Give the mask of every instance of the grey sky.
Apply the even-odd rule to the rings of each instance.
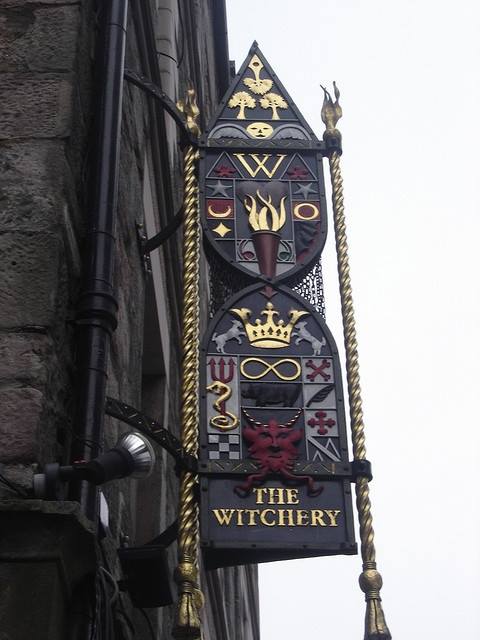
[[[479,345],[480,305],[478,292],[480,205],[478,148],[480,140],[480,10],[477,2],[417,0],[392,3],[387,0],[298,0],[228,1],[230,56],[239,66],[254,39],[319,137],[323,130],[320,115],[322,99],[320,85],[336,80],[340,88],[344,116],[339,125],[344,137],[343,173],[369,457],[373,462],[375,479],[371,485],[378,563],[385,582],[382,592],[387,620],[395,640],[480,638],[479,588],[480,568],[480,525],[479,484],[480,433],[478,421],[480,349]],[[261,572],[261,611],[263,640],[324,639],[347,640],[363,637],[364,602],[356,581],[361,569],[359,557],[338,557],[263,565]],[[328,323],[341,346],[333,233],[331,229],[324,258]]]

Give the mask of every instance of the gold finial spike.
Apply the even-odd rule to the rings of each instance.
[[[201,133],[198,123],[196,121],[200,113],[199,109],[196,102],[196,93],[194,88],[190,86],[187,90],[185,100],[181,100],[177,101],[177,108],[185,115],[186,121],[186,125],[191,134],[196,137],[199,137]]]
[[[324,100],[321,112],[321,117],[326,127],[323,137],[325,142],[331,146],[341,146],[341,134],[336,127],[338,121],[342,116],[342,109],[339,103],[340,92],[335,82],[333,82],[335,101],[334,102],[330,93],[324,86],[320,85],[324,93]]]

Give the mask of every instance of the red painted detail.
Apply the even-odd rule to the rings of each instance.
[[[287,171],[287,175],[293,180],[307,178],[310,174],[310,173],[307,169],[301,166],[295,166],[293,167]]]
[[[217,167],[212,171],[219,177],[222,177],[229,178],[233,177],[237,172],[235,168],[227,165],[221,165]]]
[[[235,366],[235,362],[231,357],[227,364],[222,357],[218,362],[218,374],[217,371],[217,363],[213,357],[209,360],[208,364],[210,368],[210,374],[212,381],[219,381],[225,383],[231,382],[233,378]],[[228,364],[228,374],[225,374],[225,365]]]
[[[329,369],[331,367],[331,363],[329,360],[323,359],[320,365],[318,367],[312,360],[308,360],[305,367],[312,369],[312,373],[307,374],[307,379],[313,383],[319,374],[325,381],[330,380],[331,374],[325,373],[325,369]]]
[[[307,483],[309,496],[317,496],[323,491],[323,487],[316,487],[312,477],[304,475],[294,475],[293,470],[294,461],[298,458],[298,445],[304,436],[301,430],[293,428],[301,413],[300,410],[295,417],[285,424],[280,424],[276,419],[271,418],[266,425],[258,422],[246,413],[247,424],[243,429],[243,437],[249,443],[248,452],[251,458],[261,466],[257,473],[249,475],[244,483],[235,487],[235,492],[243,498],[250,494],[254,486],[262,484],[269,474],[279,475],[284,479]]]
[[[328,429],[336,425],[336,421],[330,418],[326,419],[327,415],[324,411],[316,411],[315,414],[315,418],[310,418],[307,424],[311,427],[318,426],[318,432],[320,435],[324,435],[328,434]]]

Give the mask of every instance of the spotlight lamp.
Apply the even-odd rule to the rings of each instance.
[[[89,461],[77,461],[68,466],[61,466],[57,463],[50,463],[45,465],[43,473],[35,474],[33,481],[33,489],[36,497],[47,499],[60,499],[63,491],[63,484],[71,480],[84,480],[98,486],[109,481],[129,476],[138,479],[147,477],[152,473],[156,460],[155,452],[149,441],[141,434],[137,432],[129,432],[121,436],[115,446],[96,458]]]

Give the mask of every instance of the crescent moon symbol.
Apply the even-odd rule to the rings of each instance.
[[[210,204],[208,207],[208,214],[213,217],[216,218],[225,218],[229,216],[232,212],[232,208],[229,204],[224,212],[216,212],[212,210],[212,206]]]

